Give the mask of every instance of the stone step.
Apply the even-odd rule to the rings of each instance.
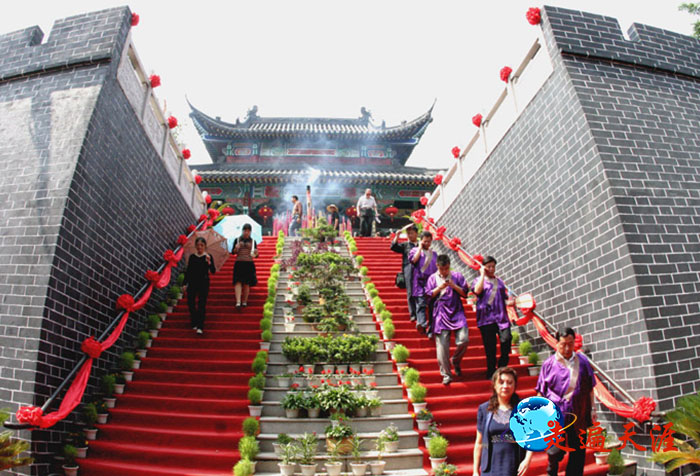
[[[288,419],[284,417],[266,416],[260,417],[260,429],[262,433],[275,433],[273,434],[297,432],[298,433],[311,433],[315,432],[319,435],[322,435],[329,423],[327,418],[312,419],[304,418]],[[411,431],[413,427],[413,418],[407,413],[400,415],[384,415],[377,417],[370,417],[358,419],[353,419],[351,425],[356,431],[370,433],[377,433],[381,431],[392,423],[401,431]]]
[[[399,431],[399,449],[413,449],[418,447],[419,439],[419,435],[413,430],[408,431]],[[276,440],[279,434],[272,434],[260,433],[257,437],[260,447],[260,452],[274,452],[273,444]],[[369,433],[359,433],[358,435],[361,439],[370,441],[363,444],[363,448],[370,450],[375,449],[375,444],[378,437],[379,433],[375,432]],[[320,453],[326,452],[325,436],[322,432],[318,436],[320,441],[319,446]],[[288,436],[295,438],[301,437],[302,433],[289,433]]]
[[[381,408],[382,416],[397,415],[403,415],[408,413],[408,404],[406,400],[400,399],[384,399],[380,391],[380,396],[383,404]],[[265,396],[271,399],[263,402],[263,416],[277,417],[286,418],[285,413],[276,397],[268,396],[268,393],[278,394],[267,390],[265,392]],[[360,421],[364,418],[372,418],[370,417],[355,417],[352,419]],[[301,410],[300,415],[304,415],[305,411]],[[327,417],[319,419],[328,421]],[[305,416],[300,417],[304,419],[309,419]]]
[[[395,385],[398,383],[398,376],[393,373],[384,373],[380,374],[374,373],[374,380],[380,387],[384,386]],[[269,375],[266,379],[265,390],[276,391],[286,391],[290,389],[290,387],[284,387],[280,386],[278,379]],[[327,376],[315,374],[319,379],[325,379]],[[309,386],[307,384],[299,385],[302,389]]]
[[[281,347],[282,340],[277,340],[275,335],[273,333],[273,338],[271,342],[271,348],[268,354],[269,358],[269,364],[278,364],[291,365],[292,363],[287,360],[282,354]],[[383,363],[389,361],[389,356],[387,351],[383,350],[378,350],[371,357],[368,362],[372,363],[375,362],[379,362]],[[383,345],[381,341],[378,344]]]
[[[428,474],[424,469],[405,469],[393,471],[387,470],[385,469],[383,475],[388,476],[427,476]],[[261,472],[256,469],[255,476],[280,476],[279,468],[276,472]],[[316,475],[321,476],[326,476],[327,474],[325,468],[320,465],[317,469]],[[343,476],[347,476],[353,474],[349,471],[349,467],[347,464],[343,466],[342,473]],[[295,470],[295,474],[301,474],[298,465]]]
[[[291,371],[291,366],[293,365],[298,368],[299,364],[290,363],[282,354],[281,351],[275,350],[270,350],[268,354],[269,359],[267,373],[268,376],[287,373],[287,366],[290,366],[289,370]],[[393,373],[393,364],[388,357],[388,352],[383,351],[376,353],[380,357],[367,362],[373,365],[375,374],[389,373]],[[322,364],[315,364],[315,373],[321,374]],[[357,365],[362,365],[362,363],[358,363]]]
[[[423,452],[415,448],[413,449],[401,449],[395,453],[384,454],[381,459],[386,462],[385,471],[401,471],[397,474],[407,474],[402,470],[408,470],[421,467],[423,459]],[[262,452],[257,455],[256,475],[266,472],[273,474],[279,475],[278,459],[274,452]],[[364,451],[361,456],[361,462],[376,461],[378,455],[376,451]],[[322,465],[328,457],[326,454],[318,454],[315,459],[318,463],[316,464]],[[352,456],[347,456],[344,460],[346,464],[352,461]],[[324,471],[326,469],[320,466]]]

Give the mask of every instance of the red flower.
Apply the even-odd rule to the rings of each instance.
[[[187,243],[188,239],[186,235],[182,234],[178,236],[177,243],[179,245],[183,245]]]
[[[151,88],[155,88],[161,85],[161,79],[159,75],[152,74],[149,79],[150,81]]]
[[[501,80],[507,83],[513,70],[508,66],[504,66],[500,71],[500,76]]]
[[[313,383],[311,386],[313,389],[317,389],[318,387],[318,385],[313,385]]]
[[[297,389],[299,388],[299,384],[297,383],[293,383],[295,384],[292,384],[291,388],[296,390]]]
[[[152,270],[148,270],[145,274],[145,278],[150,282],[157,282],[160,278],[160,274],[157,272]]]
[[[300,366],[298,370],[300,372],[304,372],[304,367],[302,366]]]
[[[126,294],[122,294],[117,300],[116,305],[117,309],[123,309],[130,312],[133,307],[135,302],[133,296]]]
[[[459,246],[461,246],[461,239],[457,237],[455,237],[451,239],[449,243],[449,247],[454,251],[456,251]]]
[[[370,385],[371,387],[375,388],[377,387],[377,383],[375,382],[371,382]]]
[[[202,177],[198,174],[194,176],[194,180],[197,185],[199,185],[202,181]]]
[[[308,368],[307,371],[307,373],[312,374],[313,374],[313,368]]]
[[[19,423],[28,423],[34,426],[41,426],[43,415],[43,411],[41,408],[34,406],[28,406],[22,407],[16,412],[16,418]]]
[[[321,379],[321,384],[325,384],[326,382],[326,380],[325,379]]]
[[[454,158],[459,158],[461,151],[459,147],[456,146],[452,148],[452,153]]]
[[[99,358],[102,352],[102,345],[91,336],[84,340],[81,345],[81,350],[91,358],[95,359]]]
[[[188,234],[189,234],[195,231],[196,230],[196,226],[194,225],[190,225],[187,229]]]
[[[131,26],[136,26],[139,24],[140,18],[138,14],[134,13],[132,13],[131,20]]]
[[[191,156],[191,151],[188,149],[183,149],[181,152],[184,159],[186,160],[190,158]]]
[[[479,113],[472,117],[472,122],[476,127],[480,127],[482,123],[483,117],[480,113]]]
[[[208,194],[205,198],[205,201],[207,205],[211,204],[212,202],[212,197],[209,195]]]
[[[442,183],[443,177],[441,174],[437,174],[434,178],[434,182],[436,185],[440,185]]]
[[[427,205],[429,201],[428,197],[424,196],[423,195],[420,199],[420,201],[421,205],[425,206]]]
[[[170,129],[177,127],[178,123],[177,119],[173,116],[172,115],[168,117],[167,122]]]
[[[529,8],[526,14],[527,21],[532,25],[536,25],[540,23],[541,19],[541,14],[540,9],[536,7],[531,7],[533,8]]]
[[[347,385],[351,385],[351,382],[350,381],[346,381],[345,384]]]
[[[222,213],[225,215],[233,215],[235,214],[235,210],[231,207],[226,207],[222,209]]]

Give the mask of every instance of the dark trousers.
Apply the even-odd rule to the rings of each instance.
[[[362,215],[360,223],[360,232],[361,236],[366,237],[371,236],[372,228],[372,222],[374,218],[372,214],[368,215]]]
[[[289,225],[288,235],[291,236],[298,236],[298,232],[296,231],[301,228],[301,224],[300,219],[296,218],[298,217],[293,217],[292,220]]]
[[[206,312],[206,306],[209,290],[209,283],[205,284],[207,285],[195,286],[190,285],[187,290],[188,303],[191,319],[191,326],[196,328],[203,329]]]
[[[565,474],[567,476],[583,476],[585,461],[585,448],[580,448],[580,441],[576,434],[577,430],[573,427],[566,430],[567,440],[565,446],[576,450],[572,452],[568,452],[569,457]],[[567,452],[555,446],[551,446],[547,451],[548,459],[547,476],[557,476],[559,468],[559,464]]]
[[[423,295],[411,298],[414,300],[417,320],[417,324],[429,330],[428,328],[429,324],[429,318],[427,306],[427,298]]]
[[[510,328],[500,329],[496,323],[478,327],[481,333],[487,361],[487,377],[491,378],[496,369],[502,367],[507,366],[509,362],[512,338]],[[497,362],[496,356],[497,350],[497,339],[499,339],[501,344],[501,354]]]
[[[407,293],[407,301],[408,305],[409,315],[411,319],[417,319],[417,304],[416,302],[417,298],[412,296],[411,295]]]

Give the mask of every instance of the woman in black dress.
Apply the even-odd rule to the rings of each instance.
[[[515,391],[517,383],[517,374],[511,367],[501,367],[496,370],[492,378],[493,386],[493,394],[489,400],[479,406],[477,417],[477,433],[473,456],[473,476],[524,476],[528,470],[532,456],[532,452],[524,450],[516,443],[510,430],[510,418],[520,399]]]
[[[232,254],[236,256],[236,259],[233,272],[233,281],[236,299],[236,309],[240,309],[241,305],[246,308],[250,287],[257,284],[256,271],[253,259],[258,256],[257,243],[250,237],[252,229],[251,224],[244,224],[242,230],[242,235],[234,240]]]
[[[200,236],[195,239],[195,248],[196,252],[190,255],[185,273],[185,279],[183,283],[187,290],[188,305],[191,317],[191,324],[198,334],[202,334],[203,332],[207,301],[209,289],[209,274],[215,273],[215,268],[212,256],[206,253],[206,240]]]

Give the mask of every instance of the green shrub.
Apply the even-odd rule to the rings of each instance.
[[[241,458],[249,460],[254,460],[259,452],[259,445],[257,441],[254,436],[243,436],[239,441],[238,448]]]
[[[410,355],[410,351],[404,346],[400,344],[397,344],[392,351],[392,355],[397,363],[405,363],[408,359]]]
[[[178,286],[182,286],[184,283],[185,278],[185,274],[183,273],[181,273],[177,276],[176,281],[176,282]]]
[[[63,450],[64,463],[66,467],[73,467],[77,466],[76,459],[78,454],[78,450],[75,446],[67,444],[68,445],[64,445]]]
[[[110,397],[113,395],[116,382],[116,376],[109,374],[107,374],[102,377],[102,390],[106,397]]]
[[[262,391],[259,389],[255,388],[251,388],[248,392],[248,399],[251,405],[255,406],[259,405],[262,399]]]
[[[262,316],[263,316],[263,320],[266,319],[271,320],[273,317],[273,312],[270,310],[264,310]]]
[[[249,460],[244,458],[238,461],[235,465],[233,469],[233,476],[252,476],[254,473],[254,468],[253,463]]]
[[[609,455],[607,460],[609,468],[608,471],[608,475],[622,475],[625,470],[625,466],[623,457],[618,449],[612,449]]]
[[[86,424],[88,428],[94,428],[95,423],[97,422],[98,415],[97,406],[93,403],[88,403],[84,405],[83,412],[83,416]]]
[[[356,262],[358,265],[359,266],[361,266],[364,260],[364,257],[361,255],[357,255],[355,258]]]
[[[151,338],[150,334],[148,332],[144,331],[140,331],[137,335],[137,345],[139,349],[143,349],[147,347],[148,342]]]
[[[169,295],[171,299],[177,299],[180,294],[181,294],[182,290],[179,286],[175,285],[169,289]]]
[[[268,330],[264,330],[261,334],[261,337],[264,342],[268,342],[271,340],[272,336],[271,330],[267,329]]]
[[[529,341],[524,341],[519,344],[519,351],[520,355],[525,356],[527,356],[532,350],[532,345]]]
[[[404,381],[407,387],[410,388],[415,384],[419,382],[420,374],[418,370],[414,368],[409,368],[404,374]]]
[[[366,276],[368,273],[368,268],[366,266],[362,266],[360,269],[360,274],[364,276]]]
[[[271,329],[272,325],[272,323],[270,319],[265,318],[260,321],[260,328],[262,331],[269,330]]]
[[[269,358],[268,352],[265,350],[260,350],[256,353],[255,358],[256,359],[263,359],[266,363],[268,360],[268,356]]]
[[[249,387],[252,388],[257,388],[261,390],[264,388],[265,384],[265,376],[261,373],[259,373],[249,379]]]
[[[385,321],[384,324],[384,332],[388,340],[392,340],[395,334],[395,327],[393,323],[393,321]]]
[[[379,291],[375,288],[373,288],[368,290],[368,295],[369,293],[370,298],[375,298],[379,296]]]
[[[535,352],[533,351],[528,354],[528,362],[533,365],[539,365],[539,360],[540,362],[539,355]]]
[[[259,358],[255,358],[252,363],[251,366],[252,371],[257,374],[260,373],[264,373],[266,369],[267,363],[266,365],[266,360]]]
[[[134,353],[130,352],[123,352],[120,357],[120,369],[124,371],[130,371],[132,370],[135,357]]]
[[[370,291],[372,289],[376,289],[376,285],[374,283],[370,282],[366,284],[365,287],[368,290],[366,291]]]
[[[414,383],[411,387],[411,401],[415,403],[425,403],[425,398],[427,394],[427,388],[419,383]]]
[[[513,331],[511,332],[512,338],[512,345],[517,346],[519,345],[520,339],[520,333],[517,331]]]
[[[166,313],[168,308],[168,304],[164,302],[161,302],[157,305],[156,310],[160,313]]]
[[[384,321],[388,319],[392,319],[393,316],[391,312],[387,310],[382,310],[379,315],[381,320]]]
[[[152,330],[158,329],[158,327],[161,323],[162,322],[161,317],[155,314],[152,314],[148,316],[147,320],[148,328]]]
[[[249,417],[244,420],[242,424],[242,428],[244,435],[249,436],[256,436],[258,432],[260,427],[259,422],[255,417]]]
[[[447,449],[449,445],[448,441],[445,437],[441,436],[438,436],[431,438],[428,447],[430,457],[435,458],[443,458],[447,456]]]

